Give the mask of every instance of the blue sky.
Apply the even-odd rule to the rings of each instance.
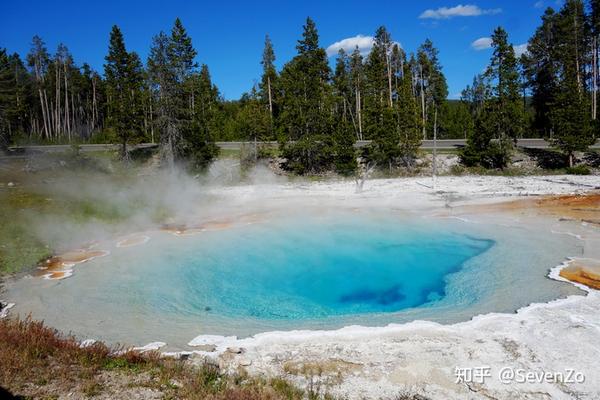
[[[24,56],[28,52],[32,36],[38,34],[43,38],[52,53],[61,41],[68,46],[78,65],[87,62],[95,69],[102,71],[111,26],[116,23],[123,31],[128,50],[135,50],[146,60],[152,36],[162,30],[169,31],[175,18],[180,16],[198,52],[197,62],[208,64],[214,81],[226,99],[236,99],[259,79],[261,71],[260,61],[265,33],[271,36],[277,57],[276,64],[280,67],[294,55],[296,42],[300,36],[305,18],[310,15],[316,22],[322,46],[326,48],[345,39],[342,44],[351,45],[355,43],[366,45],[378,26],[384,25],[408,53],[412,52],[428,37],[440,51],[440,59],[448,81],[450,97],[455,99],[474,76],[485,68],[491,53],[486,40],[496,26],[501,25],[508,31],[511,42],[517,46],[525,43],[539,24],[541,15],[547,6],[558,7],[561,0],[495,1],[491,0],[371,1],[266,1],[262,2],[234,1],[203,2],[199,1],[113,1],[25,1],[7,0],[3,7],[0,28],[0,46]]]

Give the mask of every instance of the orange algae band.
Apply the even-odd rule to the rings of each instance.
[[[582,284],[589,287],[593,289],[600,290],[600,266],[589,266],[577,264],[573,264],[562,269],[559,274],[562,277],[570,281]]]
[[[40,276],[45,279],[58,280],[70,277],[73,273],[72,267],[76,265],[89,261],[95,258],[103,257],[111,253],[109,251],[101,250],[77,250],[62,254],[62,255],[51,257],[38,266],[39,271],[33,276]]]

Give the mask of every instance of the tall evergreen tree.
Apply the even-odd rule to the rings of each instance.
[[[391,109],[390,92],[388,84],[388,47],[391,42],[391,38],[383,26],[377,30],[373,46],[366,61],[365,68],[366,84],[364,100],[364,108],[365,124],[364,128],[367,139],[375,140],[388,134],[393,124],[393,113]]]
[[[416,158],[417,152],[421,144],[421,122],[419,118],[418,108],[415,97],[412,94],[412,84],[413,78],[408,65],[405,65],[403,73],[398,90],[397,119],[396,129],[398,133],[398,139],[401,157],[403,157],[405,164],[411,165],[413,160]]]
[[[520,78],[517,61],[512,44],[508,42],[508,35],[503,28],[497,27],[492,36],[492,42],[493,54],[486,74],[492,83],[495,108],[495,114],[497,136],[499,140],[511,139],[516,142],[517,138],[521,135],[523,128],[523,113]]]
[[[265,43],[261,62],[263,69],[260,86],[260,96],[264,104],[268,105],[268,108],[271,121],[271,129],[272,131],[273,121],[276,115],[277,90],[278,76],[274,63],[275,59],[275,54],[270,37],[267,35],[265,38]]]
[[[32,88],[28,73],[21,59],[17,53],[8,56],[6,49],[0,49],[0,150],[5,149],[16,136],[24,134],[28,128],[30,123],[32,112]]]
[[[595,140],[594,133],[591,126],[591,118],[588,98],[585,92],[585,49],[587,48],[585,34],[585,21],[584,6],[581,0],[567,0],[559,13],[557,21],[557,30],[561,43],[557,50],[558,69],[556,91],[550,106],[549,118],[553,128],[552,143],[565,154],[571,167],[574,163],[573,152],[586,150]]]
[[[190,132],[185,137],[185,153],[191,157],[195,167],[203,168],[209,165],[212,160],[218,153],[218,149],[214,142],[215,137],[220,123],[219,117],[220,109],[220,101],[218,89],[213,85],[207,65],[203,64],[199,73],[194,73],[190,78],[192,83],[193,113],[192,123]]]
[[[498,27],[492,35],[492,42],[493,54],[484,76],[485,82],[477,82],[478,88],[474,86],[473,90],[474,104],[479,108],[475,115],[475,128],[461,154],[462,161],[468,165],[478,164],[490,168],[504,168],[508,163],[512,146],[511,140],[516,141],[523,129],[523,110],[520,92],[519,72],[513,46],[508,42],[508,36],[504,28]]]
[[[378,135],[374,137],[370,152],[366,156],[382,167],[387,167],[391,173],[392,168],[400,164],[411,167],[415,158],[417,151],[421,144],[421,124],[416,99],[413,95],[413,75],[409,65],[404,63],[402,74],[398,79],[397,100],[392,107],[382,107],[382,128]]]
[[[335,112],[340,115],[342,121],[346,122],[350,122],[349,97],[350,99],[351,84],[349,74],[349,59],[344,49],[340,49],[337,56],[335,69],[333,77],[333,88],[335,99]]]
[[[550,119],[550,108],[558,91],[557,85],[558,81],[557,76],[558,67],[557,52],[558,46],[557,39],[557,15],[552,8],[547,8],[542,18],[542,24],[537,29],[528,43],[527,51],[521,59],[526,88],[531,91],[531,101],[535,111],[532,128],[544,137],[550,137],[552,133],[552,125]]]
[[[7,151],[9,145],[11,141],[12,134],[11,129],[11,120],[10,115],[14,106],[16,94],[14,89],[15,85],[13,81],[14,76],[11,70],[11,64],[5,48],[0,50],[0,151]]]
[[[416,88],[420,98],[423,138],[433,137],[434,129],[437,130],[441,118],[439,114],[445,110],[446,99],[448,95],[448,89],[447,84],[438,56],[438,51],[430,40],[426,39],[424,43],[419,48],[417,52],[418,72],[417,77],[418,82]]]
[[[157,36],[154,37],[147,63],[150,82],[156,101],[157,111],[156,126],[160,134],[159,138],[161,154],[161,158],[166,161],[172,166],[180,150],[181,142],[181,133],[178,124],[175,99],[178,95],[176,74],[171,63],[169,51],[170,39],[164,32],[160,32]]]
[[[330,72],[325,50],[320,47],[318,33],[314,21],[307,17],[302,36],[296,47],[298,54],[289,62],[285,65],[281,74],[281,88],[285,95],[282,104],[280,119],[285,139],[294,140],[309,136],[317,136],[325,132],[328,113],[325,106],[329,90],[328,84]]]
[[[143,68],[138,55],[133,52],[127,52],[122,34],[119,28],[115,25],[111,29],[108,54],[105,58],[106,62],[104,66],[108,99],[109,118],[108,123],[114,130],[121,143],[121,157],[127,160],[127,144],[131,140],[142,135],[142,102]]]
[[[331,111],[332,102],[331,89],[329,83],[330,71],[325,51],[319,44],[319,37],[314,21],[307,17],[302,36],[296,47],[298,54],[284,66],[280,78],[281,89],[284,95],[281,102],[280,125],[282,129],[283,149],[284,156],[287,160],[286,167],[300,173],[312,173],[319,172],[330,167],[332,160],[328,154],[332,139],[331,134]],[[285,144],[290,140],[295,140],[294,144]]]
[[[363,140],[363,94],[366,80],[364,72],[363,58],[357,45],[352,53],[349,62],[349,72],[351,83],[351,87],[353,110],[352,118],[355,132],[358,140]]]
[[[218,152],[208,125],[208,115],[214,106],[208,103],[212,95],[206,95],[205,86],[210,86],[208,92],[212,93],[213,88],[207,68],[197,72],[195,58],[197,54],[188,35],[179,18],[176,18],[170,37],[162,32],[154,38],[148,61],[149,74],[156,97],[159,115],[157,122],[160,132],[161,154],[171,167],[176,159],[185,157],[191,159],[191,163],[196,167],[205,167]]]

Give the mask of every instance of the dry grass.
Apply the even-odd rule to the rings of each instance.
[[[162,358],[156,352],[140,353],[131,351],[118,353],[119,349],[109,347],[101,342],[81,349],[79,342],[73,336],[65,336],[39,322],[28,319],[23,320],[7,318],[0,321],[0,386],[14,394],[32,398],[57,398],[70,394],[75,398],[145,399],[150,398],[177,399],[247,400],[298,400],[306,398],[306,394],[283,379],[266,380],[249,377],[244,374],[226,375],[220,372],[217,366],[208,364],[198,367],[184,361]]]

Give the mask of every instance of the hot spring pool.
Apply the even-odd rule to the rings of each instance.
[[[577,239],[568,236],[551,234],[548,225],[491,220],[468,222],[455,219],[429,218],[393,212],[337,210],[333,212],[307,212],[292,216],[271,214],[254,223],[235,223],[188,236],[176,236],[166,232],[151,232],[149,243],[121,248],[104,242],[99,247],[110,251],[111,255],[76,266],[74,276],[58,282],[26,277],[8,285],[8,298],[17,303],[16,310],[22,314],[30,313],[52,325],[80,336],[136,344],[162,339],[176,348],[183,348],[188,341],[199,334],[212,334],[245,336],[263,331],[297,329],[330,329],[352,324],[379,325],[422,319],[444,322],[458,322],[486,312],[511,312],[534,301],[546,301],[575,292],[573,286],[546,279],[547,270],[563,261],[566,255],[577,255]]]

